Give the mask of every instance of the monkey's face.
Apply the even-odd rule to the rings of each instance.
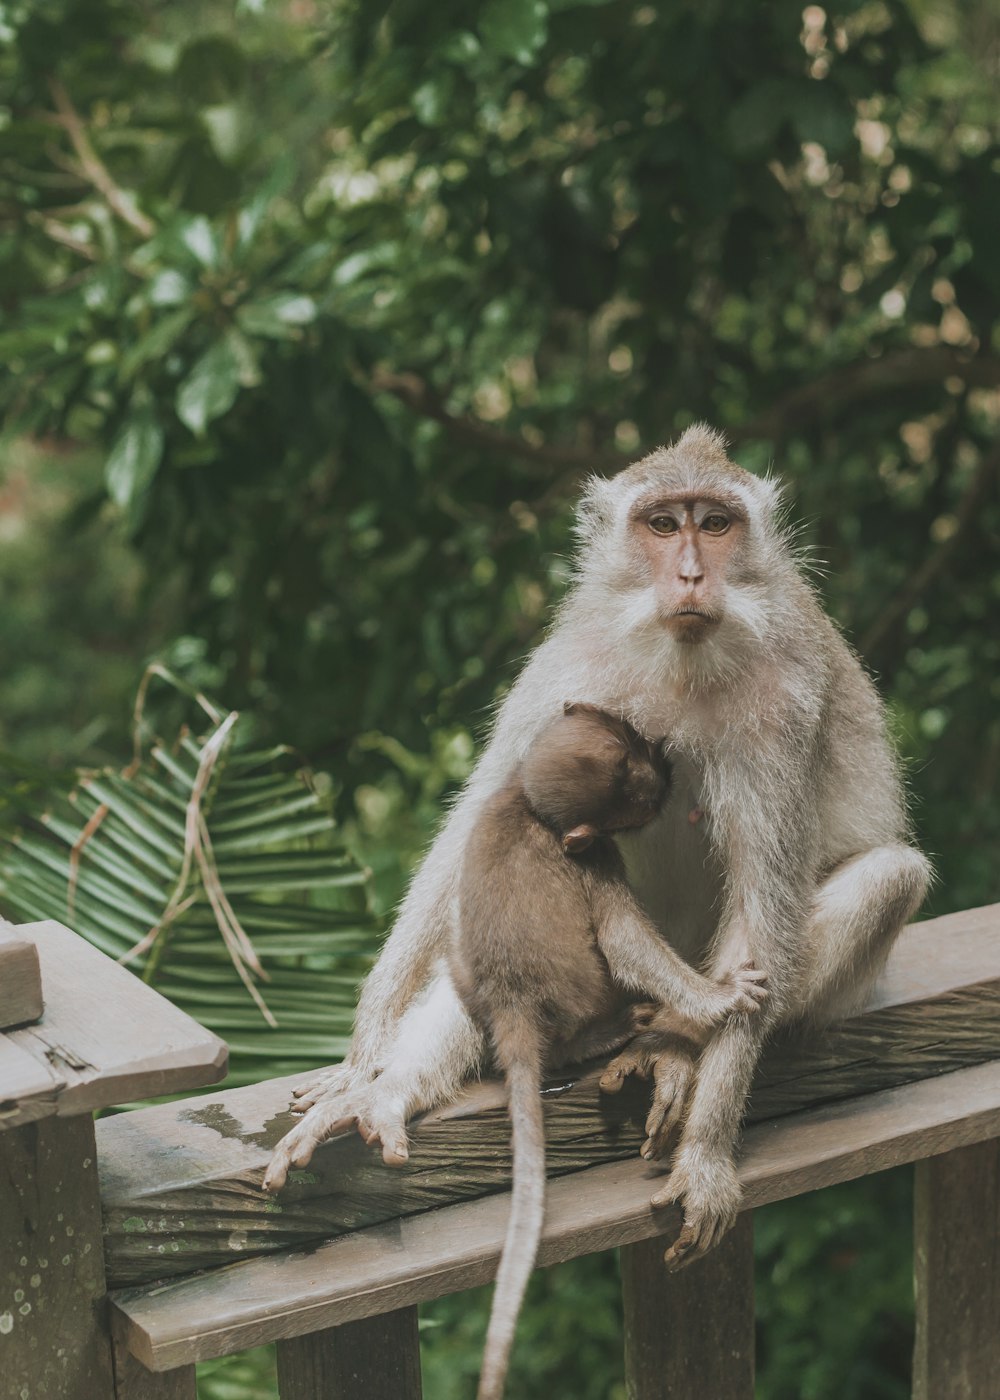
[[[658,618],[678,642],[697,643],[706,639],[724,618],[726,588],[738,572],[747,543],[747,519],[741,503],[703,496],[661,495],[647,498],[635,504],[630,517],[630,530],[650,576],[656,600]]]

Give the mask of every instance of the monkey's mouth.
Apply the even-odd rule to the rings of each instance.
[[[680,620],[694,620],[706,623],[712,623],[718,620],[713,613],[704,609],[693,607],[687,607],[674,610],[664,620],[669,623]]]
[[[674,610],[664,617],[664,625],[671,630],[677,641],[698,642],[705,638],[710,630],[718,623],[719,619],[714,613],[704,609],[690,606]]]

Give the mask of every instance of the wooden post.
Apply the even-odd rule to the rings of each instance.
[[[996,1394],[1000,1372],[1000,1139],[994,1139],[917,1162],[914,1245],[916,1304],[916,1331],[913,1384],[913,1400],[981,1400]]]
[[[118,1342],[113,1342],[113,1353],[115,1384],[115,1400],[196,1400],[196,1374],[194,1365],[186,1365],[167,1372],[151,1372]]]
[[[111,1351],[106,1321],[105,1281],[93,1118],[86,1114],[71,1118],[48,1118],[0,1133],[0,1357],[0,1391],[5,1396],[68,1400],[106,1400],[113,1395]]]
[[[676,1274],[668,1273],[662,1259],[669,1239],[659,1236],[621,1249],[621,1260],[625,1329],[625,1366],[627,1400],[752,1400],[754,1389],[754,1302],[752,1214],[746,1211],[715,1251]]]
[[[280,1400],[421,1400],[422,1393],[416,1305],[393,1312],[277,1343],[278,1387]]]

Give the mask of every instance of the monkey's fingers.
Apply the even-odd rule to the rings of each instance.
[[[347,1092],[357,1080],[357,1072],[349,1064],[341,1064],[316,1073],[310,1078],[293,1087],[292,1094],[296,1102],[292,1107],[292,1112],[304,1112],[322,1098],[335,1093]]]
[[[669,1271],[674,1272],[687,1261],[686,1257],[695,1246],[697,1242],[697,1232],[694,1226],[685,1224],[677,1238],[664,1254],[664,1261]]]
[[[677,1241],[666,1251],[664,1259],[669,1272],[676,1272],[702,1258],[718,1245],[733,1223],[724,1216],[705,1214],[694,1218],[690,1223],[686,1222]]]
[[[381,1121],[359,1119],[357,1126],[360,1134],[368,1146],[380,1145],[382,1153],[383,1163],[388,1166],[401,1166],[407,1162],[409,1156],[408,1139],[403,1124],[395,1118],[387,1117]]]
[[[608,1064],[599,1081],[599,1087],[603,1092],[612,1094],[620,1091],[628,1077],[632,1075],[642,1079],[649,1079],[653,1062],[648,1052],[627,1048]]]
[[[645,1125],[647,1138],[640,1150],[643,1159],[652,1160],[665,1156],[672,1138],[682,1119],[695,1073],[694,1061],[688,1056],[676,1054],[663,1054],[654,1067],[654,1087],[653,1100]]]
[[[310,1113],[303,1116],[278,1144],[274,1151],[263,1180],[263,1188],[271,1194],[280,1191],[286,1182],[289,1170],[307,1166],[316,1148],[329,1138],[353,1126],[357,1116],[352,1113],[317,1112],[314,1108]]]

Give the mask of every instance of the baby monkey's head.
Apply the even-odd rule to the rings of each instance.
[[[660,744],[647,740],[626,722],[590,704],[566,703],[563,714],[550,722],[534,741],[521,765],[520,776],[529,805],[538,817],[560,834],[565,852],[574,853],[586,849],[598,834],[640,828],[656,818],[669,794],[671,769]]]

